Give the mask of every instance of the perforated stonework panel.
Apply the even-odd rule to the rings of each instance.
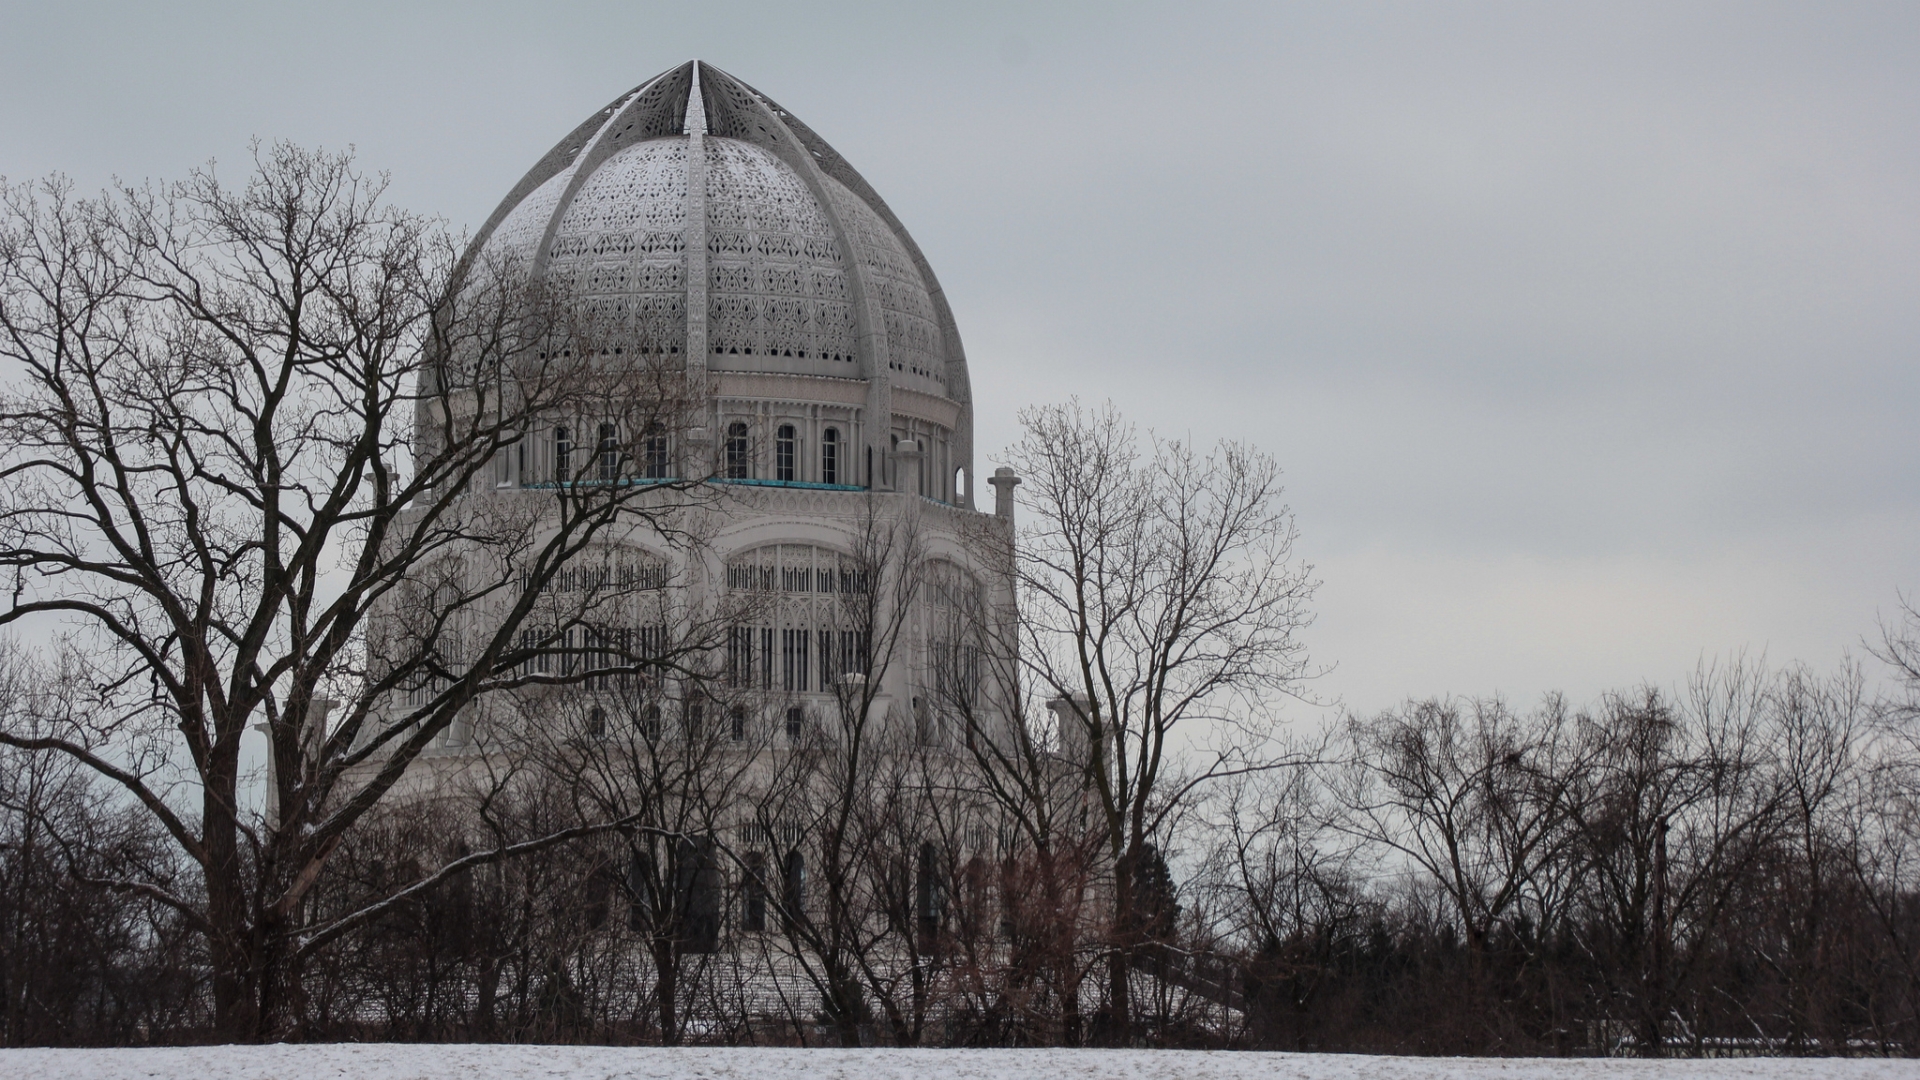
[[[931,297],[913,262],[894,233],[870,207],[839,182],[829,177],[826,182],[864,268],[867,286],[881,311],[893,370],[929,380],[936,386],[944,386],[944,366],[940,359],[939,330]]]
[[[745,356],[821,362],[802,366],[820,374],[849,375],[856,374],[856,332],[846,275],[830,223],[801,179],[764,149],[728,139],[709,137],[706,142],[709,287],[709,338],[715,366],[756,368]]]
[[[570,166],[550,178],[533,191],[508,213],[488,239],[486,251],[489,258],[500,258],[517,265],[522,272],[531,268],[537,246],[541,240],[558,202],[571,180],[574,171]]]
[[[688,141],[681,136],[638,143],[619,151],[588,176],[558,224],[548,256],[547,273],[554,285],[581,299],[619,329],[619,334],[642,353],[683,353],[686,340],[686,254],[684,249]]]

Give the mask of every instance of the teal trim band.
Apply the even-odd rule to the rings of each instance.
[[[855,485],[830,484],[815,482],[713,477],[706,482],[715,484],[848,492],[861,492],[869,489]],[[634,486],[649,486],[683,482],[680,477],[663,478],[625,478],[615,481],[589,480],[560,482],[548,481],[519,484],[519,488],[533,490],[567,487],[595,487],[605,485]]]
[[[723,478],[715,477],[710,482],[718,484],[788,488],[835,491],[866,491],[863,487],[852,485],[830,484],[814,482],[735,478]]]

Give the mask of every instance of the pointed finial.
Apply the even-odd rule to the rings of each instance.
[[[693,65],[691,86],[685,116],[685,133],[689,135],[704,135],[708,133],[707,123],[700,83],[700,63],[696,60]]]

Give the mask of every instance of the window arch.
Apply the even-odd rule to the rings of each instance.
[[[957,564],[942,558],[926,565],[923,590],[931,671],[936,708],[942,711],[958,710],[963,717],[978,703],[982,647],[985,624],[985,594],[977,578]]]
[[[772,544],[741,553],[728,562],[726,587],[735,597],[740,620],[728,632],[728,682],[736,688],[792,692],[830,691],[844,674],[866,671],[869,637],[857,616],[863,605],[851,599],[868,591],[867,575],[855,561],[831,549],[802,544]]]
[[[582,675],[581,686],[586,691],[643,687],[656,678],[651,664],[668,654],[668,628],[673,622],[669,566],[658,555],[638,547],[609,543],[584,550],[549,575],[536,580],[530,568],[521,568],[517,585],[522,592],[535,594],[536,614],[518,634],[519,671],[524,674]]]

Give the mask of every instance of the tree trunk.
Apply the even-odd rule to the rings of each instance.
[[[674,942],[668,938],[656,936],[652,952],[656,969],[656,983],[655,988],[660,1026],[661,1044],[665,1046],[678,1046],[681,1040],[681,1027],[677,1013],[677,982],[678,970]]]
[[[1111,932],[1113,948],[1109,963],[1109,997],[1107,1041],[1113,1047],[1128,1047],[1132,1040],[1132,1016],[1130,986],[1130,970],[1133,958],[1134,928],[1135,923],[1133,877],[1138,858],[1137,846],[1116,861],[1114,901]]]

